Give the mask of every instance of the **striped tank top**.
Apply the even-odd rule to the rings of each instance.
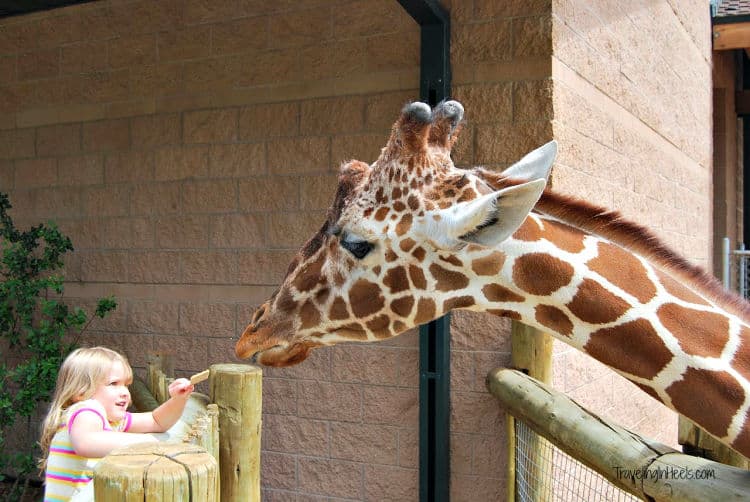
[[[126,432],[130,426],[132,417],[130,413],[126,413],[124,419],[116,423],[107,422],[105,410],[99,402],[94,399],[90,399],[74,404],[65,411],[62,422],[51,441],[45,476],[45,489],[44,502],[53,502],[68,501],[73,496],[87,486],[93,477],[93,469],[100,458],[89,458],[77,455],[73,449],[69,435],[70,427],[78,415],[82,412],[93,412],[101,418],[104,430],[119,431]]]

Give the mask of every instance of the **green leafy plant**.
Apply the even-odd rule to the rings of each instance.
[[[9,433],[25,425],[28,437],[37,437],[36,431],[31,431],[31,423],[40,404],[49,401],[54,388],[59,367],[64,359],[78,344],[80,336],[95,317],[103,318],[118,306],[112,297],[99,299],[94,314],[91,318],[80,308],[71,308],[63,300],[64,280],[60,272],[65,254],[73,249],[71,240],[60,232],[54,223],[40,224],[22,232],[16,228],[8,211],[12,207],[7,194],[0,193],[0,358],[0,453],[0,482],[11,474],[16,480],[11,497],[18,497],[19,480],[27,480],[34,469],[39,452],[36,443],[30,442],[24,451],[8,451],[7,439]]]

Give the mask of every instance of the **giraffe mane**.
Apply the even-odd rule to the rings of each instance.
[[[738,295],[729,291],[713,276],[700,267],[692,264],[669,247],[648,228],[624,218],[619,211],[611,210],[571,196],[565,195],[546,189],[534,210],[549,215],[583,230],[602,236],[623,247],[652,260],[664,269],[697,286],[706,293],[709,299],[746,321],[750,320],[750,304]]]

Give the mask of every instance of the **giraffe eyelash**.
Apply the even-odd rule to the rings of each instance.
[[[348,234],[344,234],[340,241],[340,245],[358,259],[362,259],[373,249],[374,245],[363,239],[351,239],[352,236]]]

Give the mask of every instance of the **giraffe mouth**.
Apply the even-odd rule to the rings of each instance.
[[[282,345],[277,345],[261,351],[256,352],[252,357],[252,361],[264,366],[279,367],[285,367],[295,365],[305,360],[309,354],[311,347],[302,343],[297,343],[290,346]]]

